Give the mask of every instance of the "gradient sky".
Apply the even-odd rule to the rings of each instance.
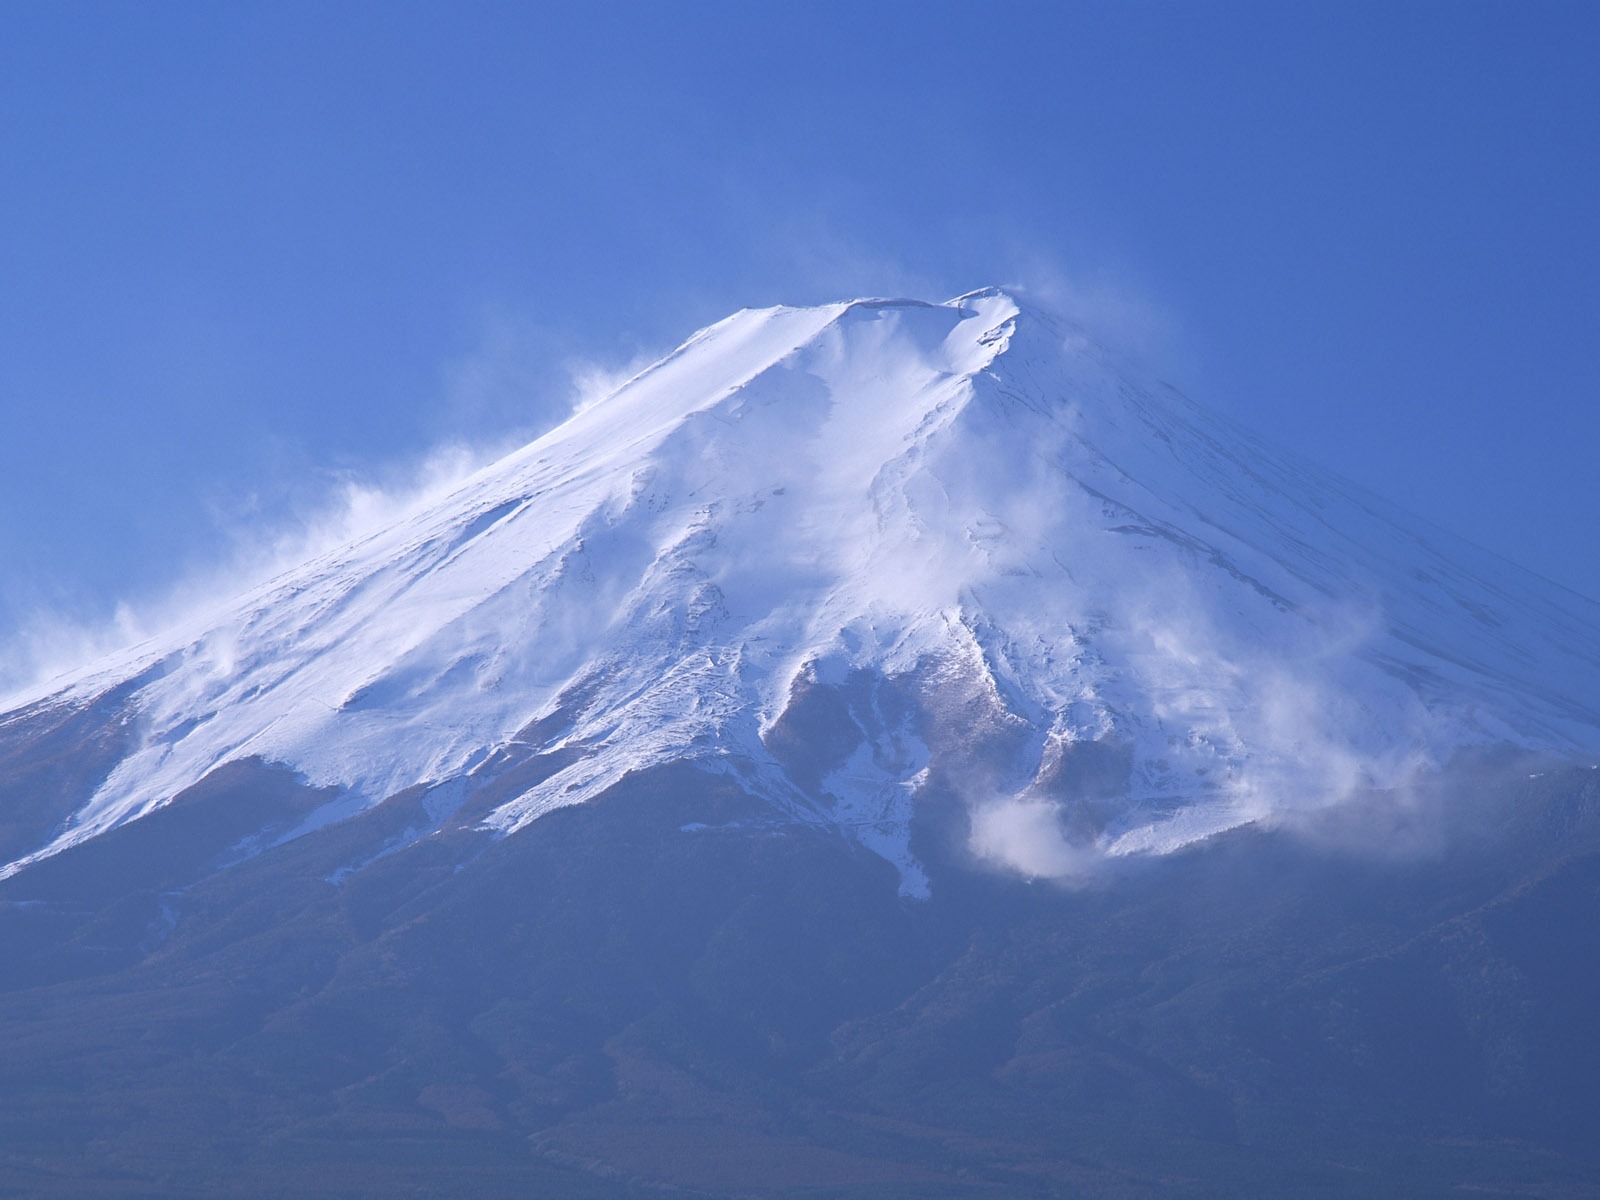
[[[570,403],[575,381],[660,351],[740,306],[895,293],[940,299],[990,283],[1028,285],[1190,395],[1446,527],[1576,590],[1600,597],[1600,465],[1600,5],[1115,3],[540,3],[14,3],[0,14],[0,643],[17,649],[41,620],[97,621],[328,507],[347,478],[397,482],[442,443],[499,444],[539,431]]]

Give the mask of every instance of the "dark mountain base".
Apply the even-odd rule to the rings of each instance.
[[[259,765],[0,885],[0,1196],[294,1197],[707,1195],[795,1197],[1381,1195],[1591,1196],[1600,1180],[1600,789],[1589,771],[1547,776],[1460,802],[1478,829],[1423,856],[1383,862],[1282,834],[1244,833],[1170,859],[1131,864],[1076,892],[1000,879],[955,864],[952,829],[923,829],[936,899],[900,901],[890,867],[835,836],[775,825],[724,781],[675,768],[630,781],[601,803],[557,812],[502,842],[460,832],[418,841],[331,883],[328,877],[415,819],[407,797],[219,872],[238,835],[226,812],[248,810],[248,825],[295,820],[315,799]]]

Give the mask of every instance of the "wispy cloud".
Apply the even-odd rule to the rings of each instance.
[[[613,361],[585,358],[568,359],[564,365],[571,381],[571,397],[569,413],[581,412],[610,395],[638,373],[658,360],[662,355],[655,352],[640,352],[625,360]]]
[[[490,305],[479,314],[476,333],[468,350],[443,364],[440,372],[441,420],[454,436],[525,442],[566,419],[573,407],[572,372],[564,366],[572,356],[573,337],[540,312]]]
[[[204,501],[214,533],[211,554],[177,570],[164,587],[115,599],[108,612],[85,616],[85,606],[39,585],[12,606],[21,614],[0,655],[0,704],[40,693],[53,679],[200,617],[254,586],[316,556],[379,529],[444,496],[471,473],[547,431],[614,388],[659,355],[639,350],[613,359],[573,353],[570,340],[531,316],[489,311],[473,349],[441,368],[441,421],[468,431],[415,456],[348,469],[319,466],[293,447],[280,447],[275,475],[250,489],[214,493]]]
[[[272,519],[263,521],[258,499],[238,496],[212,504],[211,515],[219,534],[219,546],[211,560],[202,561],[151,593],[118,599],[109,618],[83,618],[55,604],[35,602],[8,643],[0,671],[0,703],[40,692],[56,677],[195,620],[252,587],[322,553],[371,532],[440,497],[493,457],[494,453],[454,443],[436,448],[419,459],[356,471],[323,471],[285,485],[286,498]]]
[[[1123,272],[1101,266],[1088,266],[1073,270],[1046,252],[1029,249],[1020,244],[1012,248],[1005,277],[997,282],[1020,298],[1067,321],[1104,352],[1153,374],[1185,378],[1193,373],[1193,356],[1181,321],[1155,298],[1153,293],[1130,282]]]
[[[1031,879],[1077,882],[1087,877],[1102,859],[1094,846],[1069,840],[1065,831],[1060,804],[1049,800],[1008,797],[971,805],[970,847],[979,858]]]

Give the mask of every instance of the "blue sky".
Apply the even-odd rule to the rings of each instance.
[[[669,348],[694,329],[741,306],[903,292],[941,298],[992,282],[1028,284],[1193,396],[1443,525],[1579,591],[1600,596],[1600,408],[1600,8],[1575,4],[714,3],[645,4],[13,3],[0,8],[0,632],[11,645],[43,619],[94,622],[324,510],[350,477],[395,483],[442,443],[503,444],[538,430],[569,400],[575,378]]]

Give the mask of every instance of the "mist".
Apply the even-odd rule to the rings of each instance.
[[[474,351],[441,366],[441,404],[455,421],[481,430],[474,438],[449,437],[416,456],[337,468],[319,467],[295,455],[296,468],[285,468],[244,494],[213,494],[205,505],[210,529],[209,552],[197,548],[165,581],[98,599],[64,581],[11,584],[11,628],[0,632],[0,703],[10,707],[48,693],[54,682],[120,650],[160,638],[168,630],[190,626],[238,596],[292,568],[391,525],[447,496],[472,474],[546,432],[603,397],[658,356],[639,351],[620,361],[571,354],[541,360],[558,342],[548,329],[531,321],[498,314],[485,318],[483,336]]]

